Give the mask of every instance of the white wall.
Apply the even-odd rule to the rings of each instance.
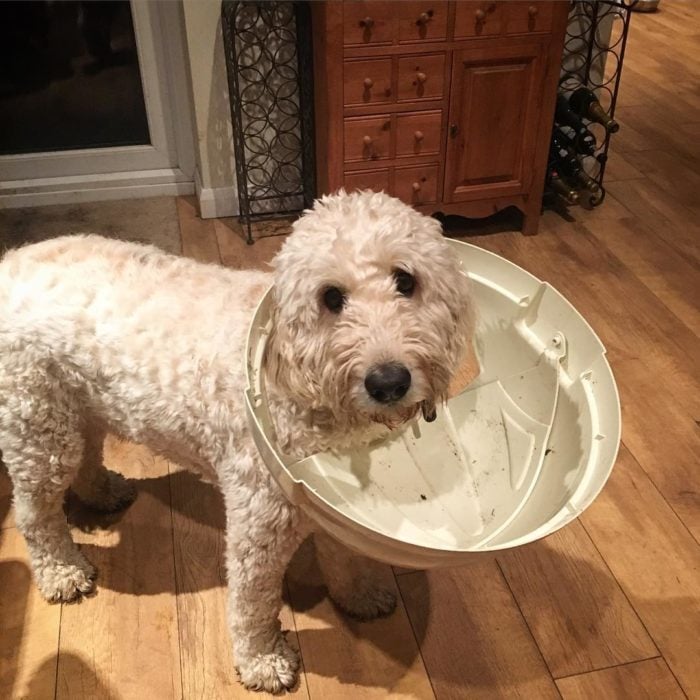
[[[235,168],[223,38],[221,26],[221,0],[183,0],[188,69],[193,98],[196,162],[196,185],[202,217],[230,216],[238,214],[238,202],[235,184]]]

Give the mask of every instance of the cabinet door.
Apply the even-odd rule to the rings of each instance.
[[[444,202],[456,202],[518,194],[527,192],[531,181],[539,121],[552,115],[540,115],[545,72],[547,41],[527,38],[517,41],[512,40],[506,45],[497,40],[480,42],[480,46],[454,50],[444,193]]]

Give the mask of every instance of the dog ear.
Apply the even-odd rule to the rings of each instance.
[[[476,314],[471,289],[471,282],[461,267],[458,271],[456,280],[454,304],[451,310],[455,324],[455,332],[452,336],[450,352],[454,362],[451,374],[454,375],[460,368],[468,355],[473,354],[473,341],[476,318]]]
[[[457,275],[458,279],[456,286],[456,303],[457,343],[463,348],[471,341],[473,336],[475,323],[475,311],[471,289],[471,282],[465,272],[460,268]]]
[[[471,291],[471,282],[459,265],[443,268],[443,276],[441,281],[440,303],[447,307],[449,315],[445,314],[445,319],[450,325],[444,336],[446,344],[446,367],[442,368],[442,380],[441,384],[447,392],[449,383],[460,368],[465,358],[470,352],[470,346],[473,341],[473,337],[475,322],[475,311]]]
[[[264,360],[265,376],[268,384],[274,387],[282,394],[299,400],[311,406],[318,398],[320,394],[318,379],[305,360],[305,345],[299,336],[299,330],[293,325],[280,322],[280,314],[276,304],[271,311],[272,328],[265,347]]]

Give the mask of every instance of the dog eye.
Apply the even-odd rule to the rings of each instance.
[[[323,293],[323,303],[327,309],[333,313],[337,314],[341,312],[345,304],[346,300],[345,294],[337,287],[327,287]]]
[[[411,297],[414,293],[416,282],[415,278],[408,271],[397,269],[393,271],[393,275],[397,291],[402,295],[406,297]]]

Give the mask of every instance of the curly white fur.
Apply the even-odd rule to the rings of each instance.
[[[101,444],[107,430],[145,445],[220,485],[226,505],[230,627],[241,680],[246,686],[275,692],[294,684],[299,661],[280,630],[281,582],[290,557],[312,528],[301,512],[286,501],[259,458],[246,424],[243,404],[245,339],[252,312],[267,286],[275,282],[274,330],[266,360],[272,412],[280,448],[298,456],[363,442],[415,415],[420,403],[442,400],[471,330],[467,282],[452,258],[437,223],[382,193],[340,194],[324,198],[300,219],[275,261],[275,274],[231,270],[167,255],[154,248],[83,235],[62,238],[9,252],[0,263],[0,447],[13,482],[17,524],[26,538],[37,584],[48,601],[67,601],[93,590],[95,571],[71,540],[62,508],[64,490],[70,485],[90,505],[112,511],[134,498],[133,485],[102,467]],[[372,564],[320,535],[318,556],[332,596],[348,612],[364,618],[391,612],[394,598],[373,583]],[[387,407],[369,398],[363,378],[373,366],[386,361],[401,362],[412,374],[411,388],[402,400]],[[341,287],[347,300],[342,312],[333,314],[321,304],[324,288]],[[416,276],[416,291],[410,299],[398,294],[392,273],[399,268]]]

